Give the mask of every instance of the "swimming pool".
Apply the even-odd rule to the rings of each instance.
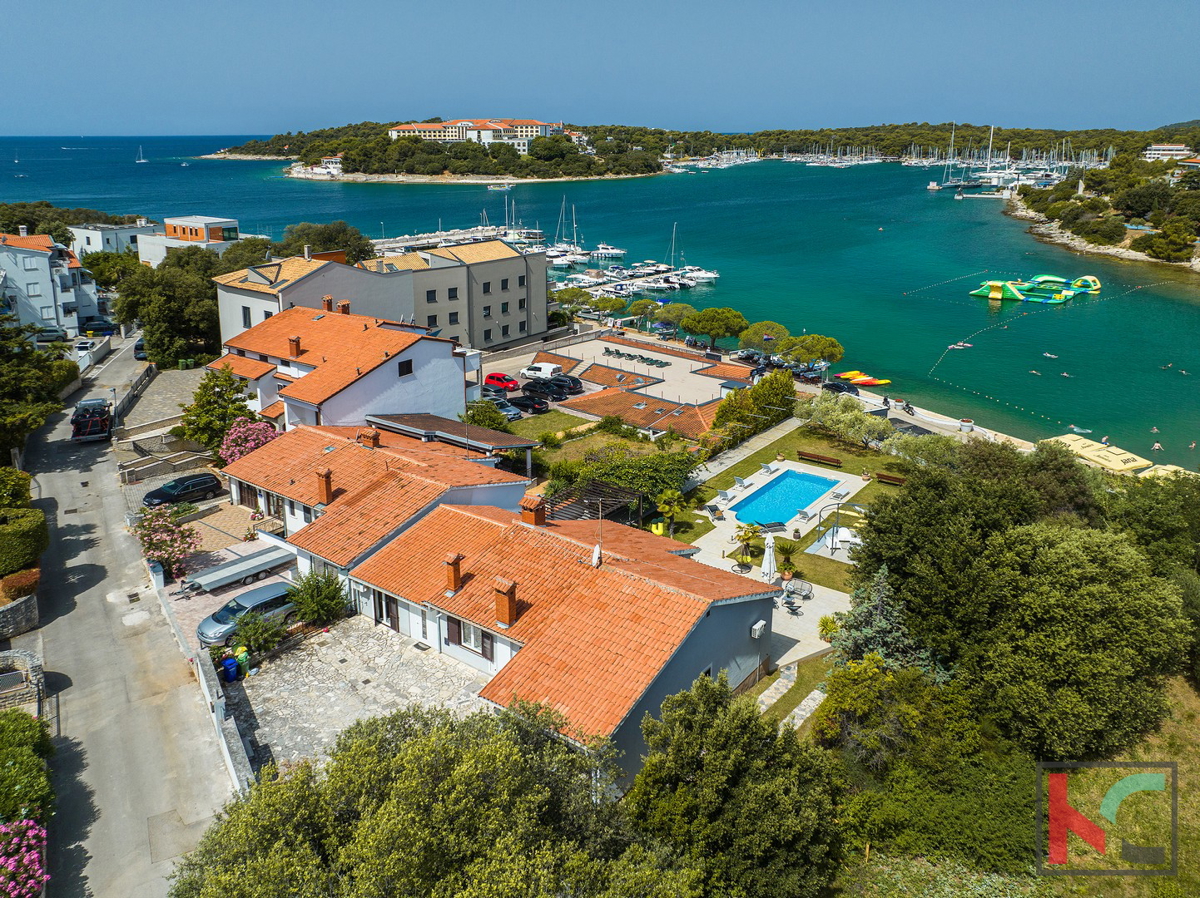
[[[801,510],[806,508],[824,494],[837,486],[839,481],[799,471],[787,470],[732,506],[730,510],[737,515],[739,522],[747,523],[787,522]]]

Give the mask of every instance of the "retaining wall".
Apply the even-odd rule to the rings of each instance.
[[[45,694],[42,664],[39,658],[32,653],[16,649],[0,652],[0,672],[18,671],[24,675],[24,684],[15,688],[0,691],[0,710],[31,705],[35,708],[35,713],[41,715],[41,701]]]
[[[21,598],[0,607],[0,638],[6,639],[29,631],[37,627],[39,623],[37,593]]]

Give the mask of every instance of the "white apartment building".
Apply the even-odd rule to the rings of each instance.
[[[399,124],[389,129],[389,135],[393,141],[403,136],[412,136],[445,143],[456,143],[472,141],[489,146],[494,143],[503,143],[511,145],[522,155],[527,155],[530,142],[537,137],[548,137],[565,134],[562,123],[551,123],[528,119],[458,119],[445,122]],[[582,136],[572,132],[570,136],[574,142],[579,143]]]
[[[203,216],[178,216],[164,219],[162,231],[139,236],[138,243],[139,260],[145,265],[155,268],[164,260],[168,251],[177,248],[196,246],[221,254],[241,238],[238,221],[234,219]]]
[[[140,218],[136,224],[84,224],[70,227],[73,237],[70,249],[79,257],[92,252],[109,252],[122,253],[131,249],[137,252],[139,237],[154,233],[154,226]]]
[[[79,320],[101,314],[96,285],[90,274],[81,264],[75,254],[48,235],[29,235],[23,225],[17,234],[0,234],[0,310],[17,317],[21,324],[62,327],[70,337],[79,334]]]
[[[1186,159],[1194,155],[1193,151],[1187,146],[1182,144],[1153,144],[1143,152],[1142,158],[1147,161],[1158,161],[1182,159]]]

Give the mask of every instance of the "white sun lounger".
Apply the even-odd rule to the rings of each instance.
[[[736,484],[738,488],[743,489],[747,488],[750,484],[748,480],[735,476],[734,479]]]

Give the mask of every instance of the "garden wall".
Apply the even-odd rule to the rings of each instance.
[[[0,606],[0,638],[6,639],[29,631],[37,627],[39,623],[39,616],[37,595],[33,594]]]

